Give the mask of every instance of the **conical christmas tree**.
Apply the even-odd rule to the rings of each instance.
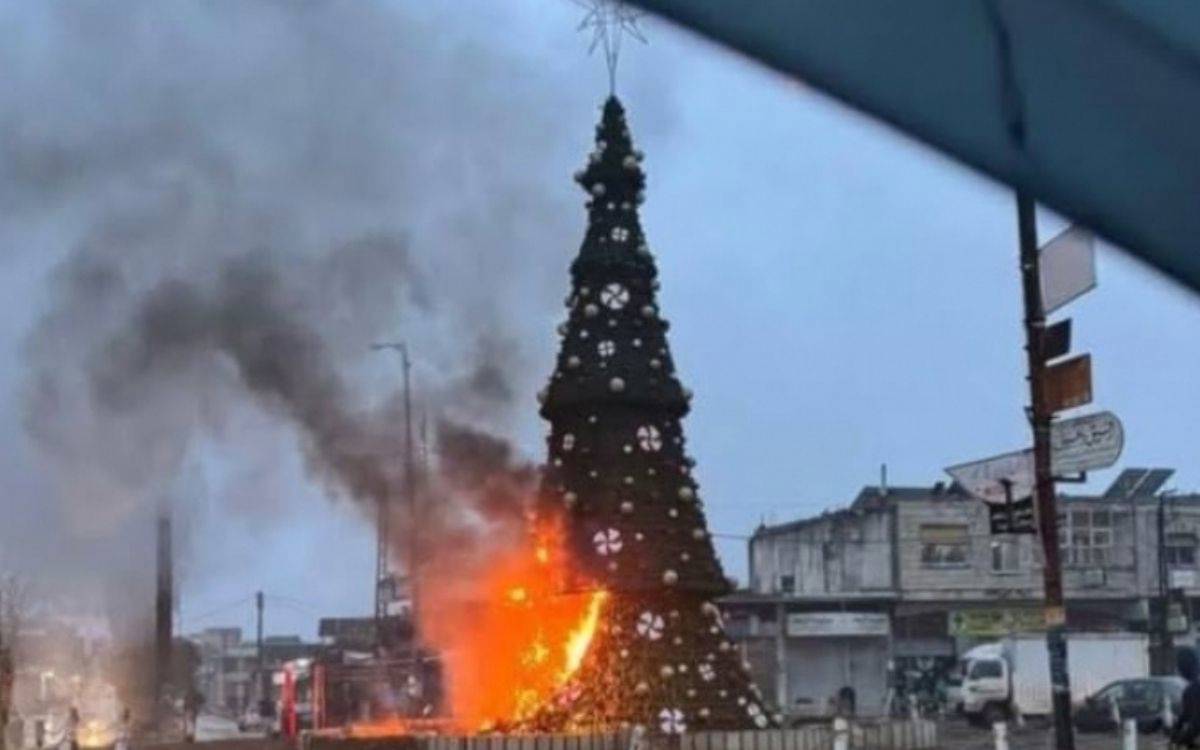
[[[681,420],[689,409],[690,394],[676,377],[666,337],[668,327],[656,303],[656,269],[637,216],[645,181],[618,99],[608,98],[588,166],[575,177],[588,194],[589,225],[579,254],[573,264],[568,320],[559,328],[563,339],[555,371],[542,399],[541,415],[550,422],[549,457],[541,495],[542,515],[562,517],[576,587],[607,591],[600,625],[581,666],[553,705],[537,719],[544,728],[642,726],[657,732],[765,727],[774,723],[735,648],[726,637],[714,599],[729,587],[715,554],[685,449]]]

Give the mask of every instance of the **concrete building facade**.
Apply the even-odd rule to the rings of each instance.
[[[965,649],[1012,633],[1041,630],[1042,567],[1040,546],[1035,536],[992,536],[987,507],[955,487],[938,484],[931,487],[866,488],[844,509],[789,523],[760,527],[749,541],[749,587],[727,598],[724,605],[731,633],[738,638],[762,686],[772,686],[777,704],[793,716],[825,714],[832,695],[845,686],[854,691],[859,712],[874,713],[884,710],[890,684],[942,681]],[[1069,629],[1082,631],[1136,631],[1158,633],[1164,588],[1180,604],[1169,619],[1175,641],[1195,641],[1190,608],[1200,597],[1200,495],[1117,497],[1105,496],[1062,496],[1059,507]]]

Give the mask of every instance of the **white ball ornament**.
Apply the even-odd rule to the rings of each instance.
[[[584,312],[587,317],[594,317],[599,314],[599,307],[593,303],[589,303],[584,307]]]
[[[653,318],[656,312],[653,306],[649,305],[646,305],[641,308],[641,313],[644,317],[649,318]]]
[[[634,504],[630,501],[623,501],[620,505],[620,511],[625,514],[631,514],[634,509]]]
[[[650,360],[649,364],[651,368],[656,370],[661,368],[662,363],[658,358],[654,358]]]
[[[673,508],[669,508],[671,509],[668,509],[668,516],[672,518],[674,518],[678,517],[678,513],[677,509]]]
[[[684,485],[679,488],[678,495],[682,500],[689,500],[693,499],[695,495],[694,490],[690,486]]]
[[[672,569],[666,569],[663,574],[662,579],[665,585],[672,586],[678,582],[678,574]]]
[[[668,665],[663,665],[660,669],[660,676],[664,678],[664,679],[668,679],[674,676],[675,670],[671,665],[667,664]]]
[[[593,186],[591,191],[593,195],[597,197],[601,197],[605,195],[606,191],[606,186],[602,183],[597,183]]]
[[[636,685],[634,689],[635,693],[640,694],[644,694],[648,692],[649,688],[648,684],[644,681],[639,681]]]
[[[623,392],[625,389],[625,382],[623,378],[615,377],[610,380],[609,385],[610,391],[617,393]]]
[[[709,709],[707,707],[703,707],[699,709],[698,714],[700,717],[705,719],[709,717],[710,713]]]
[[[703,540],[706,536],[706,532],[701,528],[695,528],[692,532],[693,539],[698,540]]]
[[[567,362],[567,366],[570,368],[578,368],[581,363],[580,357],[573,355],[568,357]]]
[[[563,502],[567,507],[571,507],[575,505],[578,499],[578,498],[575,492],[567,491],[563,496]]]

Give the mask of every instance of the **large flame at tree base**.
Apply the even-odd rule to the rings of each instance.
[[[526,543],[494,560],[470,589],[472,596],[440,604],[426,612],[421,622],[423,638],[443,654],[449,713],[454,727],[460,731],[521,731],[545,706],[554,701],[582,663],[598,627],[609,594],[597,590],[574,593],[563,593],[566,565],[557,528],[549,524],[537,528]]]

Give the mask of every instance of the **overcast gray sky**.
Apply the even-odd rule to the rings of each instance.
[[[646,154],[648,196],[641,215],[661,270],[661,299],[680,376],[697,394],[685,430],[726,571],[745,579],[745,536],[761,521],[784,521],[844,504],[886,464],[893,484],[927,484],[944,479],[943,466],[1022,447],[1028,442],[1013,199],[1007,190],[805,87],[650,18],[642,21],[650,45],[626,44],[618,83],[635,139]],[[469,267],[511,276],[501,291],[473,285],[464,305],[505,309],[521,353],[513,408],[489,424],[510,435],[531,460],[541,459],[543,429],[533,397],[551,369],[569,262],[583,234],[583,196],[569,176],[584,163],[607,84],[602,59],[586,55],[587,39],[574,31],[583,11],[566,0],[362,1],[371,11],[343,13],[332,2],[262,3],[266,23],[222,2],[177,17],[138,2],[139,39],[159,38],[125,58],[118,43],[97,54],[89,91],[143,75],[185,99],[205,60],[216,66],[203,101],[223,114],[211,127],[279,136],[282,146],[264,158],[262,189],[283,205],[294,192],[304,207],[305,236],[344,237],[385,227],[437,246],[440,235],[503,206],[506,255],[456,256],[451,242],[426,269]],[[225,437],[191,445],[181,479],[190,537],[182,564],[183,628],[250,623],[249,595],[259,587],[273,595],[267,630],[314,635],[315,615],[368,613],[374,540],[361,515],[308,477],[294,438],[268,418],[247,416]],[[1071,307],[1076,349],[1094,355],[1096,407],[1116,411],[1127,427],[1123,465],[1174,466],[1179,490],[1200,489],[1193,428],[1200,416],[1200,301],[1109,247],[1102,249],[1099,289]],[[21,415],[30,331],[51,303],[50,278],[80,236],[101,183],[55,194],[54,202],[11,202],[0,236],[6,246],[0,271],[0,342],[8,352],[0,367],[6,412]],[[431,199],[381,179],[346,211],[343,184],[324,181],[320,170],[354,171],[287,144],[311,106],[304,93],[345,89],[361,93],[334,126],[352,133],[360,121],[383,131],[394,116],[404,139],[363,135],[383,164],[414,171]],[[23,22],[22,43],[5,53],[22,64],[25,84],[54,69],[64,36],[123,38],[112,14],[96,10],[86,23],[20,7],[0,11]],[[17,418],[7,431],[5,503],[16,517],[46,503],[45,478]],[[419,390],[454,365],[435,342],[454,329],[410,330],[421,321],[411,318],[395,334],[415,339]],[[147,113],[116,113],[100,97],[69,115],[81,148]],[[0,110],[9,147],[52,113],[28,111],[35,103],[62,104],[29,91]],[[262,68],[304,71],[285,105],[248,85]],[[398,374],[395,363],[366,356],[346,365],[377,391]],[[222,493],[250,486],[263,505],[255,512],[226,512]],[[9,524],[0,540],[11,550],[30,525]],[[384,75],[392,49],[410,63],[404,74]],[[1066,223],[1043,210],[1040,233],[1047,238]],[[342,63],[310,71],[305,65],[331,54]],[[190,74],[175,70],[181,46],[192,59]],[[1090,487],[1102,490],[1117,469],[1097,473]],[[135,139],[121,158],[149,158]],[[521,179],[490,179],[497,170],[522,171]],[[232,150],[243,161],[263,157],[261,150]],[[247,442],[270,446],[244,459]],[[465,96],[489,106],[457,107]],[[502,118],[486,116],[508,100]],[[189,126],[205,134],[204,117]]]

